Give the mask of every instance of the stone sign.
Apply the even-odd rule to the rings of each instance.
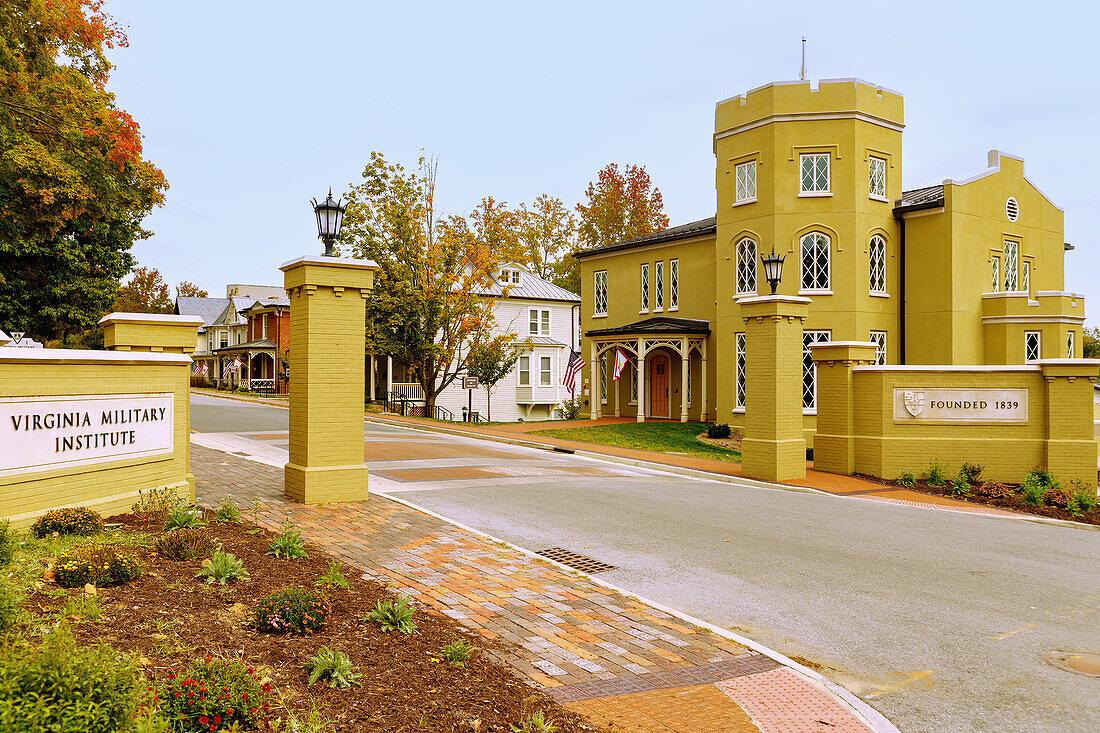
[[[983,423],[1028,422],[1028,389],[982,389],[894,388],[894,422]]]
[[[174,402],[172,393],[155,394],[105,395],[0,398],[0,476],[39,472],[54,469],[173,453],[174,449]]]

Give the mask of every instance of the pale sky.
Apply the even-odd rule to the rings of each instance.
[[[1100,125],[1099,6],[1092,2],[816,2],[771,4],[731,2],[377,3],[333,0],[327,3],[106,0],[106,8],[128,31],[130,47],[115,51],[111,89],[143,128],[146,156],[163,169],[170,184],[165,205],[145,221],[156,235],[133,249],[140,264],[157,267],[171,286],[186,279],[222,297],[227,283],[280,284],[282,261],[321,251],[309,198],[356,183],[372,149],[411,166],[421,149],[439,156],[439,203],[445,213],[466,214],[486,194],[515,205],[547,192],[573,205],[599,169],[609,162],[644,164],[661,191],[672,226],[716,213],[712,143],[715,102],[769,82],[799,78],[800,36],[807,36],[807,79],[858,77],[905,95],[903,183],[909,189],[967,177],[986,168],[986,152],[993,147],[1025,158],[1025,174],[1065,212],[1065,239],[1078,248],[1066,256],[1067,289],[1085,294],[1090,326],[1100,323],[1100,211],[1095,141]]]

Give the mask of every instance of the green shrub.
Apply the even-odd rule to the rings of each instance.
[[[26,613],[23,608],[24,598],[12,581],[4,575],[0,575],[0,636],[21,627],[27,618]]]
[[[707,427],[707,437],[713,439],[724,439],[729,438],[731,434],[731,430],[729,424],[709,424]]]
[[[238,507],[230,498],[226,498],[219,507],[215,510],[214,517],[216,521],[221,522],[237,523],[241,521],[241,513]]]
[[[187,528],[200,527],[206,525],[202,518],[202,512],[197,507],[181,503],[177,503],[168,509],[168,515],[165,530],[171,530],[181,528]]]
[[[172,487],[164,487],[155,487],[144,492],[140,490],[137,502],[131,506],[131,510],[135,517],[144,521],[161,520],[167,517],[171,508],[182,502]]]
[[[440,650],[441,657],[450,664],[461,667],[466,667],[466,662],[470,659],[473,649],[473,645],[465,639],[455,637],[452,641],[442,646]]]
[[[1047,489],[1033,474],[1029,473],[1021,487],[1020,491],[1023,501],[1028,504],[1037,506],[1042,504],[1042,498]]]
[[[203,529],[195,527],[185,527],[172,530],[166,534],[158,537],[155,543],[156,552],[163,557],[174,560],[189,560],[209,556],[215,548],[215,542]]]
[[[331,607],[325,596],[315,590],[304,588],[287,588],[265,595],[254,607],[253,626],[260,631],[278,633],[303,634],[317,630],[325,623],[331,611]]]
[[[15,532],[11,529],[10,520],[2,520],[0,523],[0,567],[5,566],[10,563],[14,555],[16,545]]]
[[[49,536],[56,532],[60,535],[68,535],[89,536],[103,532],[103,519],[99,514],[84,507],[58,509],[50,511],[35,521],[31,528],[32,533],[37,539]]]
[[[578,396],[563,401],[559,409],[562,419],[567,420],[577,420],[581,415],[584,407],[582,398]]]
[[[330,561],[328,568],[315,583],[315,585],[333,588],[339,588],[346,589],[350,588],[350,584],[346,577],[342,572],[340,565],[334,561]]]
[[[944,466],[933,460],[929,465],[925,475],[926,482],[931,486],[936,487],[942,487],[947,483]]]
[[[111,545],[80,545],[58,556],[54,569],[55,579],[58,585],[68,588],[80,587],[90,583],[97,586],[107,586],[129,582],[141,576],[144,567],[134,555],[122,551]]]
[[[532,714],[528,714],[523,716],[519,723],[519,728],[515,725],[509,725],[510,729],[516,733],[555,733],[559,728],[550,721],[546,719],[543,711],[540,710]]]
[[[130,731],[135,717],[144,706],[156,704],[132,659],[123,658],[107,645],[77,646],[67,628],[53,629],[38,648],[20,645],[6,650],[0,657],[0,729],[20,733],[103,733],[107,731]]]
[[[1069,494],[1070,493],[1059,487],[1047,489],[1043,494],[1042,499],[1044,504],[1059,508],[1066,508],[1073,497]]]
[[[202,567],[195,576],[196,578],[205,577],[207,584],[215,584],[224,585],[230,582],[238,580],[248,580],[250,576],[242,561],[238,559],[231,553],[226,553],[220,548],[204,561]]]
[[[83,621],[97,622],[101,613],[98,595],[89,595],[81,593],[69,597],[61,608],[60,615],[67,619],[72,618],[78,622]]]
[[[962,476],[969,484],[975,484],[980,482],[984,466],[977,464],[965,463],[958,469],[958,475]]]
[[[295,559],[308,557],[301,535],[301,529],[292,523],[288,517],[284,521],[281,533],[273,538],[269,550],[266,554],[281,558]]]
[[[403,596],[396,599],[388,598],[378,602],[365,618],[365,620],[378,623],[382,632],[398,631],[405,634],[412,633],[416,628],[416,623],[411,620],[416,610],[408,604],[408,599]]]
[[[328,678],[330,687],[335,688],[346,688],[353,684],[360,685],[359,679],[363,676],[355,668],[347,654],[333,650],[326,646],[322,646],[316,655],[306,663],[305,668],[311,670],[308,682],[309,686],[321,679]]]
[[[909,471],[903,471],[899,473],[897,481],[896,480],[897,485],[907,488],[915,487],[916,479],[913,473]]]
[[[271,685],[263,682],[255,671],[238,660],[215,660],[209,658],[194,661],[187,670],[180,673],[169,672],[161,681],[159,687],[161,713],[172,722],[174,732],[204,732],[230,730],[254,730],[264,724],[275,698]]]
[[[990,498],[998,499],[1010,498],[1014,495],[1014,491],[1008,486],[1002,483],[992,482],[984,482],[977,487],[976,493],[982,496]]]
[[[1094,510],[1098,504],[1096,492],[1085,489],[1077,488],[1074,493],[1073,497],[1082,512],[1089,512]]]
[[[963,497],[968,496],[971,492],[971,487],[970,483],[964,474],[961,472],[952,480],[947,489],[947,493],[953,496],[959,496]]]

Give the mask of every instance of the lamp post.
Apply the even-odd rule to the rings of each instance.
[[[771,295],[777,295],[777,288],[782,276],[782,272],[785,256],[777,256],[773,247],[770,255],[761,257],[764,269],[766,279],[771,287]]]
[[[318,229],[318,236],[325,244],[324,256],[334,257],[333,245],[340,232],[343,217],[346,207],[340,205],[340,200],[333,201],[331,187],[325,202],[318,203],[315,197],[311,200],[316,214]]]

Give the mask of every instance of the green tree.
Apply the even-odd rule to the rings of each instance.
[[[586,202],[575,205],[579,216],[577,235],[577,249],[594,248],[645,235],[668,227],[668,219],[663,210],[663,198],[643,166],[627,165],[621,173],[617,164],[609,164],[599,171],[596,182],[590,182],[585,192]],[[576,293],[580,292],[579,262],[572,255],[561,259],[556,284]]]
[[[1082,358],[1100,359],[1100,328],[1092,328],[1094,329],[1083,328]]]
[[[515,334],[510,333],[489,337],[483,337],[475,341],[470,348],[467,360],[467,372],[471,377],[476,377],[487,393],[487,418],[491,421],[491,397],[493,388],[512,371],[520,355],[520,350],[515,344]]]
[[[434,204],[437,163],[422,157],[415,171],[406,171],[402,165],[387,162],[382,154],[373,151],[359,183],[346,193],[347,209],[339,244],[341,251],[350,251],[354,256],[372,259],[379,264],[372,295],[367,300],[367,350],[391,355],[408,365],[424,391],[427,404],[433,405],[439,393],[454,381],[466,362],[469,346],[491,330],[493,298],[487,296],[494,264],[490,247],[478,246],[478,238],[462,216],[437,221]]]
[[[101,10],[102,0],[9,0],[0,4],[0,231],[0,323],[44,339],[59,339],[91,329],[114,302],[119,281],[134,264],[129,250],[134,241],[150,235],[140,224],[153,207],[162,203],[167,184],[161,171],[143,157],[139,126],[105,88],[111,67],[106,55],[108,49],[126,45],[126,38],[116,23]]]
[[[118,289],[114,310],[119,312],[167,314],[173,312],[173,302],[170,297],[168,288],[157,268],[138,267],[133,272],[130,279]]]

